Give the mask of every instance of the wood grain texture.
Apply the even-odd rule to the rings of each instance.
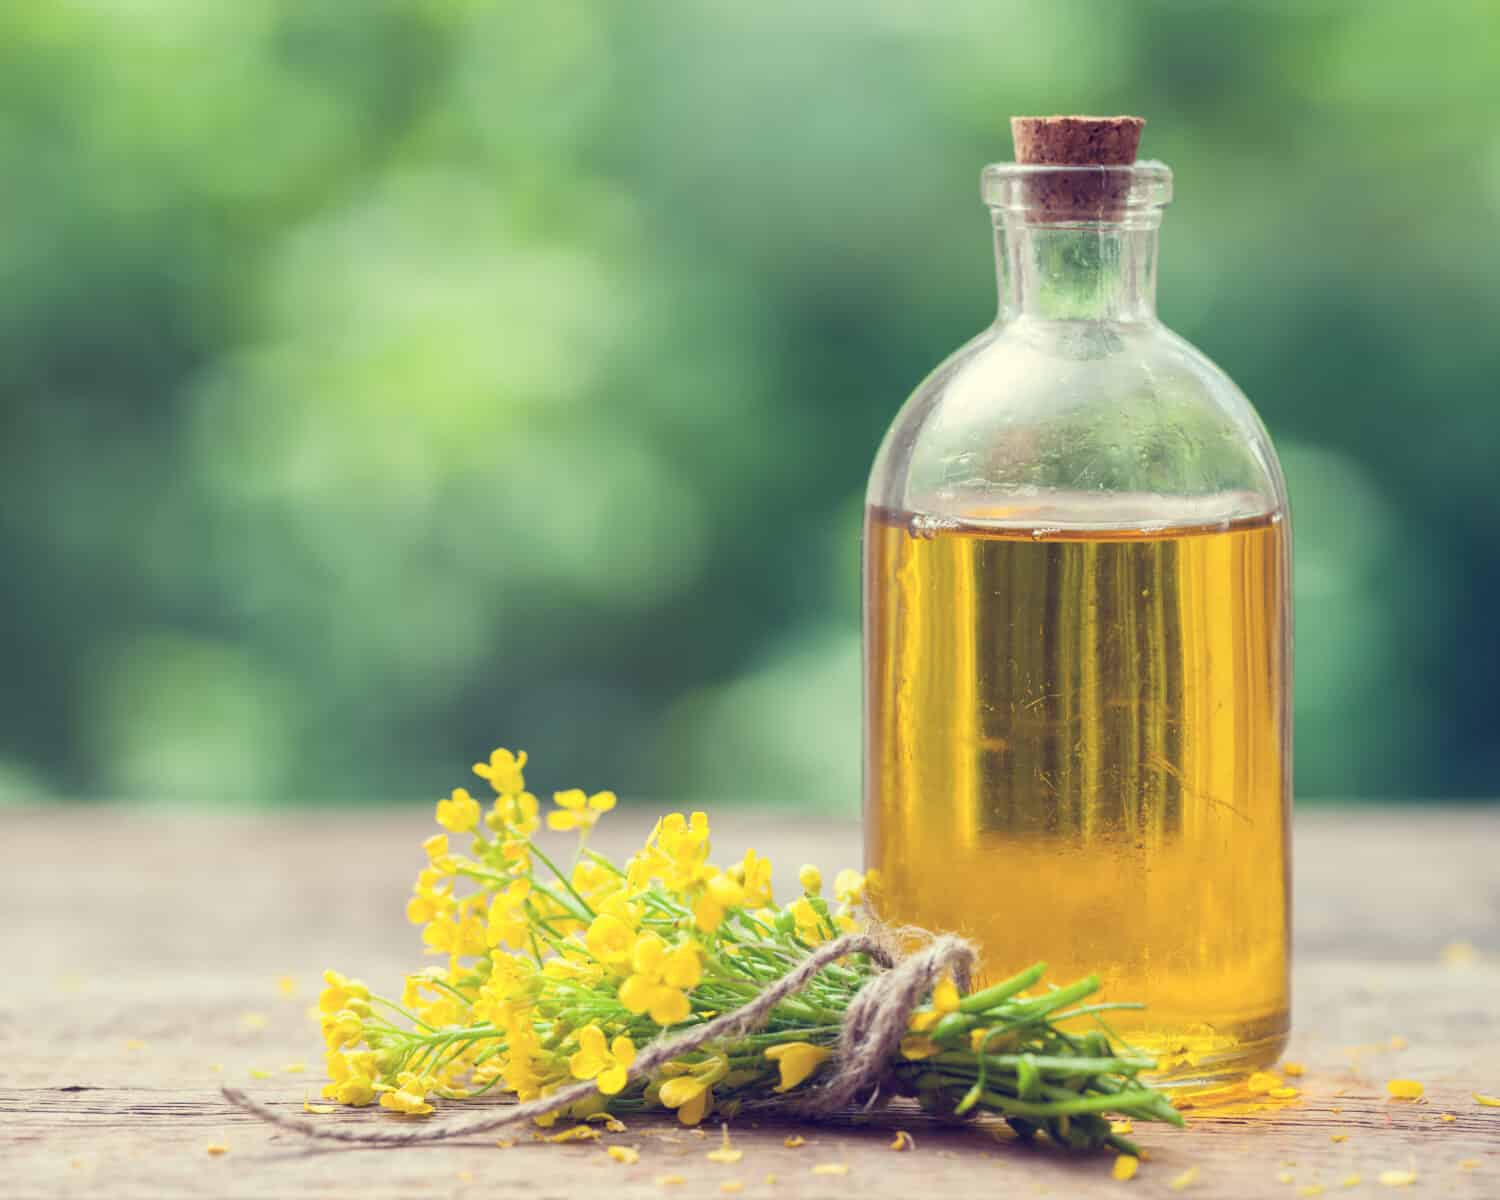
[[[1416,1169],[1409,1195],[1500,1198],[1500,1109],[1477,1106],[1470,1091],[1500,1092],[1500,816],[1493,811],[1351,809],[1310,812],[1297,820],[1295,1030],[1289,1056],[1308,1064],[1301,1099],[1279,1110],[1237,1115],[1194,1114],[1187,1132],[1136,1128],[1152,1158],[1128,1185],[1110,1179],[1108,1157],[1077,1159],[1000,1140],[981,1129],[940,1127],[905,1109],[866,1123],[800,1129],[809,1142],[797,1150],[782,1145],[792,1126],[737,1124],[733,1134],[745,1157],[732,1167],[705,1160],[712,1143],[666,1121],[631,1121],[629,1133],[606,1139],[639,1148],[639,1165],[619,1166],[596,1145],[496,1147],[491,1139],[396,1151],[311,1145],[229,1110],[217,1088],[229,1080],[267,1101],[296,1107],[320,1082],[319,1040],[305,1013],[327,964],[389,986],[418,958],[416,937],[401,914],[427,811],[217,816],[173,810],[12,810],[0,812],[3,845],[0,1013],[0,1197],[429,1197],[720,1197],[723,1182],[741,1180],[745,1197],[1112,1196],[1294,1197],[1316,1183],[1329,1196],[1398,1195],[1376,1181],[1382,1169]],[[803,860],[833,868],[860,858],[854,827],[763,813],[715,818],[721,849],[753,845],[778,861],[785,890]],[[613,852],[636,842],[647,814],[624,811],[601,840]],[[1383,1083],[1394,1076],[1422,1080],[1428,1097],[1417,1103],[1386,1101]],[[1443,963],[1442,946],[1463,939],[1479,947],[1479,960],[1461,968]],[[367,1109],[322,1117],[343,1123],[394,1120]],[[886,1149],[896,1126],[916,1135],[914,1153]],[[1198,1182],[1176,1194],[1167,1182],[1194,1166]],[[812,1175],[815,1163],[847,1163],[847,1176]],[[297,994],[281,996],[276,978],[295,977]],[[661,1187],[662,1175],[682,1175],[685,1184]],[[229,1153],[210,1158],[209,1143],[226,1143]]]

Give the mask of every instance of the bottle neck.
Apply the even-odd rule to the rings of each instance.
[[[1158,221],[1055,223],[1032,220],[1018,213],[996,213],[995,229],[1000,323],[1026,319],[1056,321],[1155,322]]]

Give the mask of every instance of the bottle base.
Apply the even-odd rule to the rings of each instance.
[[[1259,1027],[1232,1038],[1209,1034],[1177,1035],[1163,1038],[1130,1034],[1125,1038],[1135,1047],[1156,1057],[1159,1065],[1157,1070],[1143,1075],[1145,1081],[1176,1096],[1219,1090],[1233,1091],[1256,1072],[1270,1069],[1280,1060],[1288,1041],[1288,1022],[1283,1019],[1259,1023]]]

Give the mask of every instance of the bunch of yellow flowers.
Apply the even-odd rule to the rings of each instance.
[[[800,871],[801,896],[780,907],[772,898],[771,863],[750,850],[728,869],[711,864],[708,818],[677,813],[659,819],[642,848],[621,866],[588,847],[588,834],[617,801],[612,792],[558,791],[544,823],[551,831],[576,834],[574,853],[565,870],[537,842],[543,822],[538,799],[525,789],[526,754],[499,749],[473,769],[495,792],[488,809],[462,787],[436,803],[437,824],[406,910],[429,952],[447,962],[406,976],[399,1000],[377,995],[359,981],[329,970],[319,1004],[329,1075],[323,1096],[356,1107],[373,1103],[409,1116],[431,1113],[431,1097],[455,1101],[499,1088],[526,1102],[583,1079],[597,1084],[589,1099],[565,1110],[572,1118],[667,1108],[691,1126],[713,1113],[729,1118],[746,1102],[766,1102],[812,1081],[831,1059],[849,1001],[877,968],[860,954],[832,963],[773,1008],[761,1031],[683,1054],[650,1080],[628,1078],[638,1046],[739,1007],[796,966],[814,946],[862,927],[866,880],[854,870],[837,874],[830,903],[816,867]],[[901,1088],[941,1112],[989,1111],[1005,1115],[1023,1134],[1042,1127],[1067,1144],[1130,1146],[1111,1132],[1104,1111],[1177,1122],[1176,1110],[1134,1078],[1151,1060],[1116,1055],[1103,1034],[1064,1035],[1053,1021],[1096,1013],[1109,1006],[1073,1007],[1098,985],[1094,979],[1032,997],[1024,994],[1042,975],[1041,966],[967,997],[945,979],[916,1013],[891,1072]]]

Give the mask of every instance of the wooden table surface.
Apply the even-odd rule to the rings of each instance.
[[[638,1165],[617,1165],[597,1144],[496,1147],[492,1138],[403,1150],[333,1147],[278,1132],[228,1107],[217,1091],[227,1081],[295,1111],[320,1082],[320,1038],[305,1013],[329,964],[390,989],[421,954],[401,911],[431,811],[422,805],[400,811],[210,816],[169,809],[1,810],[0,953],[8,969],[0,993],[0,1197],[485,1197],[722,1197],[725,1182],[741,1181],[743,1197],[1202,1196],[1394,1195],[1381,1171],[1415,1170],[1409,1194],[1500,1198],[1500,1108],[1478,1106],[1470,1093],[1500,1091],[1500,810],[1313,809],[1297,818],[1295,1026],[1289,1057],[1307,1063],[1301,1100],[1271,1113],[1193,1116],[1188,1131],[1136,1127],[1150,1158],[1130,1184],[1110,1179],[1110,1157],[1069,1158],[1054,1150],[1003,1142],[975,1128],[944,1129],[903,1111],[865,1126],[806,1128],[806,1147],[786,1149],[788,1127],[740,1122],[732,1132],[745,1157],[731,1166],[706,1160],[711,1143],[664,1121],[631,1120],[628,1133],[607,1139],[639,1148]],[[829,869],[859,861],[854,828],[767,813],[715,819],[719,861],[751,843],[789,870],[810,859]],[[613,852],[636,840],[647,814],[622,811],[602,841]],[[1384,1083],[1395,1076],[1422,1080],[1428,1096],[1417,1103],[1386,1100]],[[916,1151],[897,1155],[886,1148],[896,1125],[916,1134]],[[1447,962],[1443,947],[1463,941],[1478,948],[1474,962]],[[394,1119],[366,1109],[321,1118],[374,1123]],[[813,1175],[817,1163],[847,1163],[847,1175]],[[1168,1183],[1195,1166],[1198,1179],[1177,1194]],[[279,976],[297,980],[294,996],[280,994]]]

